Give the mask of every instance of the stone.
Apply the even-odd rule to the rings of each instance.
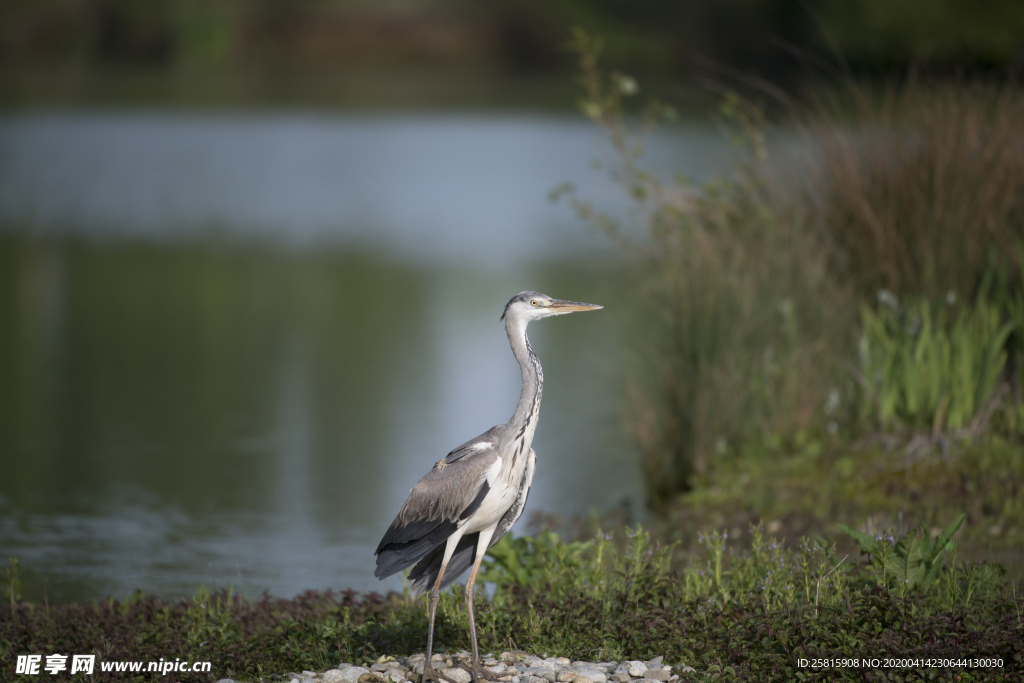
[[[325,683],[341,683],[349,679],[346,678],[342,669],[330,669],[322,674],[322,680]]]
[[[659,681],[663,683],[667,682],[671,676],[671,673],[667,670],[660,668],[648,668],[645,673],[645,677],[651,679]]]
[[[368,669],[358,666],[350,666],[343,669],[333,670],[339,672],[331,679],[324,678],[325,683],[356,683],[363,674],[370,673]]]
[[[358,679],[358,683],[386,683],[386,678],[384,674],[371,671],[361,675]]]
[[[580,667],[575,669],[578,676],[588,677],[594,683],[606,683],[607,679],[607,675],[603,671],[593,668]]]
[[[509,666],[505,669],[505,673],[514,676],[518,676],[520,672],[519,671],[516,666]]]
[[[472,675],[464,669],[460,668],[446,668],[440,673],[454,683],[471,683],[472,679]]]
[[[572,683],[594,683],[592,679],[587,676],[583,675],[577,675],[577,676]]]
[[[494,675],[500,675],[505,674],[507,667],[504,663],[499,663],[492,659],[493,660],[485,660],[486,671]]]
[[[500,662],[492,657],[485,657],[482,661],[483,665],[490,667],[496,666]]]
[[[557,679],[558,683],[566,683],[574,680],[578,674],[573,671],[563,671],[558,674]]]
[[[423,674],[425,666],[425,658],[416,660],[410,662],[410,671],[416,674]]]
[[[315,679],[311,678],[307,678],[303,679],[302,683],[316,683]]]
[[[235,683],[233,679],[227,678],[223,678],[225,679],[221,679],[216,683]]]
[[[614,673],[609,676],[609,680],[614,681],[614,683],[628,683],[632,679],[626,671],[621,673]]]
[[[647,667],[650,669],[654,669],[661,668],[664,658],[663,656],[659,656],[647,662]]]
[[[538,676],[549,683],[556,683],[557,673],[554,671],[545,671]]]
[[[563,657],[558,657],[560,658],[555,658],[555,662],[562,667],[566,667],[570,665],[570,659]]]
[[[632,660],[625,662],[628,666],[628,671],[629,675],[635,678],[643,677],[643,676],[647,669],[647,666],[645,662]]]

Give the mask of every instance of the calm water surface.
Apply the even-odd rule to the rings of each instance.
[[[621,422],[622,332],[629,295],[618,287],[600,240],[545,196],[559,182],[572,181],[605,208],[617,209],[610,185],[589,163],[602,154],[590,126],[559,118],[438,116],[361,118],[302,115],[210,115],[59,112],[0,117],[0,391],[0,554],[21,557],[28,599],[90,599],[142,590],[170,596],[191,593],[201,584],[286,595],[309,589],[385,590],[402,586],[399,580],[375,581],[373,549],[414,482],[451,448],[509,417],[519,394],[519,374],[498,317],[508,296],[527,288],[608,305],[604,311],[535,323],[530,335],[546,370],[545,400],[535,445],[540,461],[525,520],[532,510],[570,516],[642,500],[641,478]],[[725,166],[728,151],[714,132],[693,127],[652,141],[652,164],[700,177]]]

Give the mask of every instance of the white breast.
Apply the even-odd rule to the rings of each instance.
[[[498,457],[492,465],[485,472],[485,479],[490,487],[488,492],[477,511],[466,520],[466,533],[473,533],[487,528],[497,523],[515,501],[517,493],[517,489],[508,485],[506,477],[500,476],[504,459]]]

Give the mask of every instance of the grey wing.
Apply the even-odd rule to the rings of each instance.
[[[488,548],[492,547],[511,528],[521,515],[525,506],[534,473],[536,457],[532,448],[516,500],[499,521]],[[458,544],[446,569],[440,588],[445,588],[467,569],[471,566],[476,556],[479,532],[464,536]],[[440,546],[422,558],[410,573],[409,577],[413,582],[413,588],[417,595],[421,595],[434,585],[439,573],[444,547]]]
[[[377,557],[375,575],[380,579],[412,566],[437,547],[442,546],[463,520],[467,518],[477,510],[490,489],[486,473],[499,457],[493,448],[478,447],[467,451],[450,464],[442,460],[416,484],[392,524],[384,535],[375,553]]]

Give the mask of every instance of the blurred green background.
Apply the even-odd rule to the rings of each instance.
[[[1021,242],[1024,230],[1021,96],[1014,83],[1024,65],[1024,4],[1010,0],[792,0],[397,2],[305,0],[2,0],[0,9],[0,550],[21,557],[27,599],[78,600],[143,591],[186,595],[202,584],[289,595],[311,588],[395,589],[372,579],[373,548],[412,485],[447,450],[508,417],[518,394],[518,373],[497,317],[507,297],[525,288],[607,305],[602,313],[545,323],[532,331],[549,381],[536,446],[542,461],[530,503],[534,526],[574,531],[643,520],[687,556],[701,530],[765,521],[771,534],[837,536],[836,524],[884,528],[921,514],[940,527],[965,510],[968,556],[1019,564],[1024,535]],[[638,131],[643,100],[659,99],[654,133]],[[587,70],[597,46],[573,35],[574,26],[601,40],[601,68]]]
[[[563,107],[573,99],[564,85],[576,62],[567,49],[569,28],[576,25],[606,40],[606,57],[619,68],[662,84],[678,98],[699,103],[707,98],[696,84],[711,74],[738,73],[793,85],[810,76],[833,78],[843,62],[856,74],[875,74],[914,65],[937,71],[970,70],[991,73],[1020,68],[1024,45],[1024,10],[1015,0],[897,0],[694,0],[675,2],[605,0],[503,1],[479,3],[456,0],[387,1],[333,0],[157,0],[141,3],[124,0],[6,0],[0,7],[0,98],[7,104],[57,103],[274,104],[420,107],[424,106]]]

